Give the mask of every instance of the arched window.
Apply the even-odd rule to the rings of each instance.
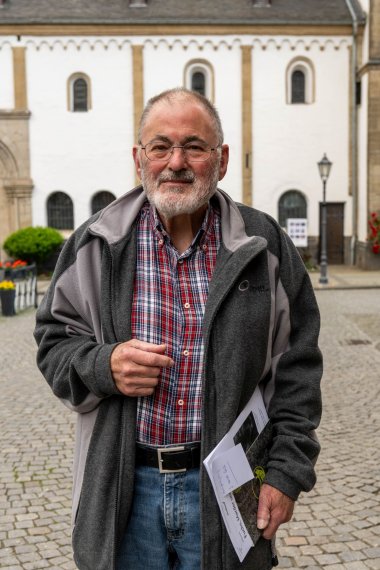
[[[107,206],[117,198],[110,192],[108,191],[100,191],[94,195],[91,202],[91,213],[94,214]]]
[[[315,98],[315,77],[314,68],[312,62],[306,58],[302,57],[298,57],[290,62],[287,68],[286,75],[286,96],[288,104],[309,104],[314,102]]]
[[[278,220],[281,227],[286,228],[288,218],[307,218],[307,205],[306,200],[303,194],[296,190],[291,190],[284,193],[280,198],[278,208]]]
[[[86,74],[80,73],[75,73],[68,79],[68,109],[73,112],[87,112],[91,107],[91,85],[90,78]]]
[[[297,69],[292,73],[291,80],[291,103],[306,103],[305,82],[305,72],[299,69]]]
[[[205,60],[198,59],[189,61],[187,64],[184,71],[184,83],[185,87],[193,91],[197,92],[206,97],[213,102],[214,94],[214,74],[212,66]]]
[[[70,197],[66,193],[58,191],[50,195],[47,201],[47,218],[48,226],[60,230],[70,230],[74,229],[74,224],[73,203]]]
[[[205,96],[206,92],[206,77],[204,72],[202,71],[196,71],[192,74],[191,79],[191,90],[197,92],[202,95]]]
[[[88,111],[88,93],[87,82],[82,78],[77,78],[73,83],[73,112],[82,111]]]

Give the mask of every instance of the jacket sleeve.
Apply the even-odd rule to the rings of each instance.
[[[104,342],[100,320],[100,267],[101,259],[100,246],[95,241],[89,242],[77,250],[75,246],[75,238],[67,242],[61,254],[49,288],[37,311],[34,335],[38,345],[37,364],[54,393],[58,397],[71,409],[82,413],[90,411],[96,407],[102,399],[113,394],[119,394],[112,377],[109,363],[111,354],[117,343],[108,344]]]
[[[277,265],[275,300],[275,324],[272,342],[272,363],[271,378],[265,391],[269,397],[268,412],[274,427],[274,437],[269,459],[266,481],[292,498],[296,500],[301,491],[310,491],[314,485],[316,480],[314,466],[320,449],[315,430],[319,424],[322,410],[320,384],[322,373],[322,356],[318,346],[320,323],[319,312],[311,282],[302,260],[292,242],[284,233],[280,232],[281,245]]]

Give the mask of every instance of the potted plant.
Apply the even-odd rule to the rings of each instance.
[[[380,220],[379,216],[376,212],[372,212],[369,221],[369,234],[368,239],[372,244],[372,251],[376,254],[380,254]]]
[[[3,316],[11,316],[15,315],[15,303],[16,287],[14,281],[5,280],[0,282],[0,293],[1,307]]]
[[[14,261],[10,261],[0,262],[0,271],[1,269],[5,272],[3,278],[8,279],[10,278],[15,279],[20,279],[24,277],[25,273],[25,269],[27,266],[27,262],[20,259]]]

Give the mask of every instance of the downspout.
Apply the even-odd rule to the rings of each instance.
[[[352,166],[351,175],[352,201],[352,234],[350,246],[350,259],[351,265],[355,265],[356,259],[356,249],[358,229],[358,196],[357,173],[358,124],[357,115],[356,92],[357,70],[357,45],[358,21],[356,13],[352,5],[351,0],[345,0],[351,14],[352,20],[352,34],[353,40],[352,47],[351,70],[351,88],[352,98],[351,121],[351,162]]]

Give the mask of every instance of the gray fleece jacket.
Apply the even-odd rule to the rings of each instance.
[[[222,242],[210,286],[204,319],[204,358],[201,456],[205,458],[228,430],[259,383],[274,429],[274,440],[270,452],[266,481],[296,500],[301,491],[309,491],[315,483],[314,464],[319,452],[319,445],[314,435],[321,413],[320,381],[322,372],[322,359],[318,348],[319,314],[309,277],[295,247],[273,219],[257,210],[236,204],[219,189],[214,197],[221,211]],[[135,219],[147,197],[139,186],[117,200],[76,230],[65,246],[59,259],[49,288],[38,310],[35,337],[39,346],[37,360],[40,369],[54,392],[77,416],[73,498],[73,545],[75,562],[80,570],[113,570],[118,547],[126,527],[133,494],[136,410],[136,399],[122,396],[114,384],[110,369],[110,355],[117,344],[131,338],[131,311],[136,255]],[[201,468],[202,570],[229,570],[240,569],[267,570],[272,567],[270,542],[261,538],[240,565],[222,522],[208,477]]]

